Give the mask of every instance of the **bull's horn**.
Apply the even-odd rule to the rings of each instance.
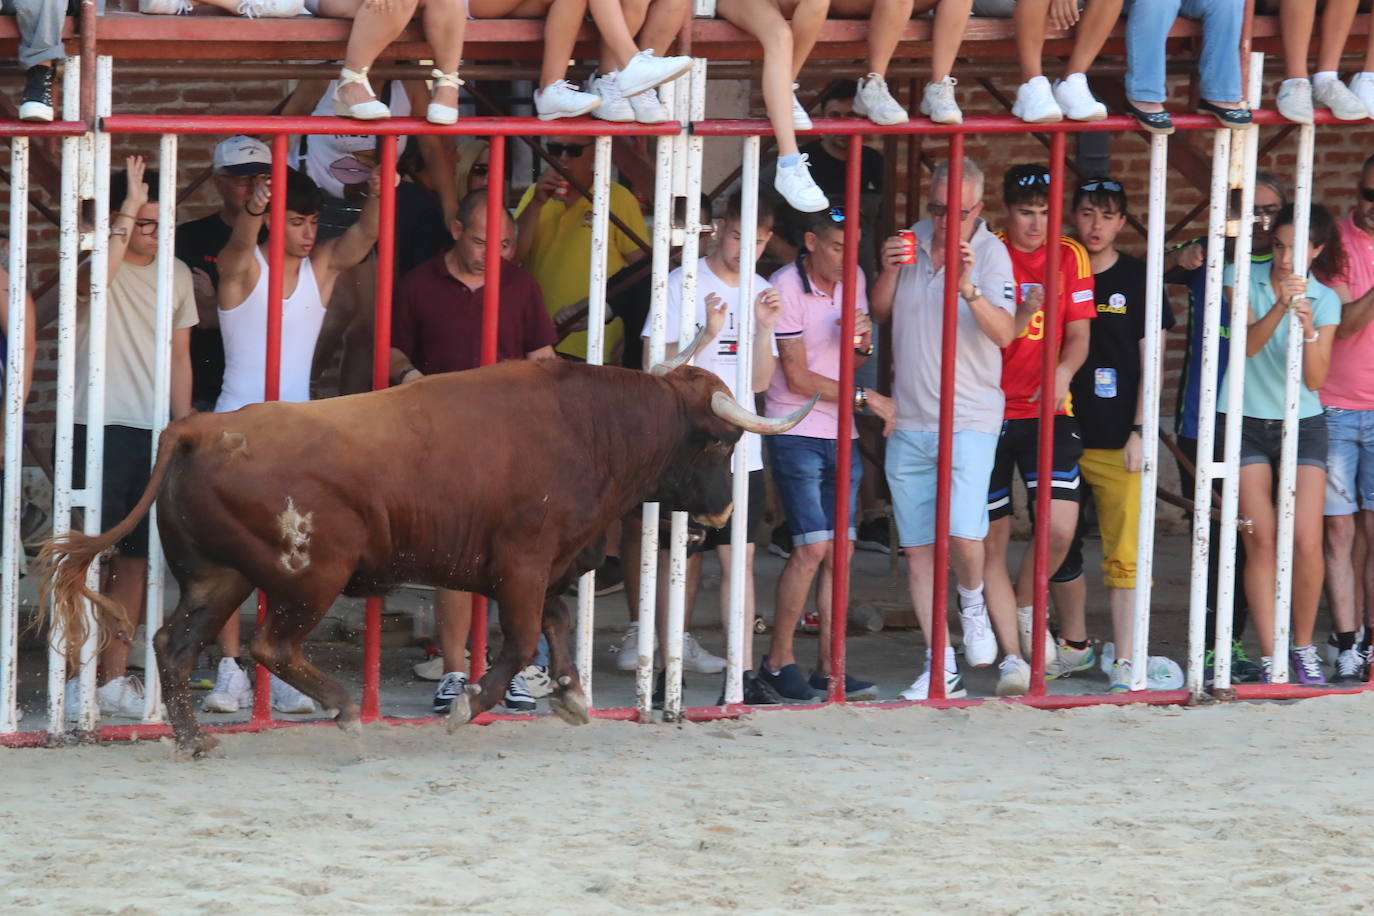
[[[663,376],[688,363],[695,355],[701,347],[705,345],[710,337],[710,333],[707,328],[702,327],[686,350],[682,350],[670,360],[656,364],[651,370],[651,374],[658,376]]]
[[[746,409],[733,399],[728,392],[718,391],[712,394],[711,406],[714,413],[722,419],[745,430],[766,435],[780,434],[791,430],[808,414],[819,399],[819,395],[815,395],[804,405],[785,417],[777,418],[768,418],[760,416]]]

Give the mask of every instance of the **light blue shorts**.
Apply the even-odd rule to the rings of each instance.
[[[934,542],[937,484],[938,432],[895,430],[889,438],[886,456],[886,474],[891,492],[900,545],[904,547],[924,546]],[[954,432],[953,442],[950,535],[969,540],[981,540],[986,537],[989,523],[987,494],[998,443],[998,434],[965,430]]]
[[[1328,432],[1327,475],[1324,515],[1329,516],[1351,515],[1360,509],[1374,510],[1374,412],[1328,407],[1324,410]]]

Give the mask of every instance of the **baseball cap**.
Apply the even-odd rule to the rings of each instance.
[[[215,147],[213,157],[213,166],[216,172],[241,175],[268,174],[271,169],[271,153],[268,145],[250,137],[239,135],[223,140]]]

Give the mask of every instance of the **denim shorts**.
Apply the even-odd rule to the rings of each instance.
[[[932,544],[935,539],[938,451],[938,432],[895,430],[887,441],[886,470],[901,547],[917,547]],[[986,538],[989,523],[987,494],[999,437],[996,433],[962,430],[954,432],[953,441],[949,534],[971,541]]]
[[[771,437],[769,444],[770,461],[775,483],[786,513],[788,528],[795,546],[834,540],[835,477],[837,453],[836,440],[783,434]],[[855,540],[854,517],[862,468],[856,441],[852,445],[849,515],[849,540]]]
[[[1240,456],[1240,465],[1267,464],[1274,468],[1278,467],[1281,455],[1283,420],[1253,418],[1246,416],[1242,422]],[[1325,417],[1321,414],[1301,419],[1298,424],[1298,446],[1297,464],[1318,467],[1325,470],[1327,466],[1328,442],[1328,431]],[[1223,415],[1218,415],[1219,428],[1223,420]]]
[[[1351,515],[1360,509],[1374,511],[1374,410],[1355,410],[1327,407],[1325,413],[1329,442],[1327,460],[1327,484],[1324,512],[1327,516]]]

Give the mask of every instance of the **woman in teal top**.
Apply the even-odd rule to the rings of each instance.
[[[1273,262],[1251,265],[1250,311],[1245,362],[1232,359],[1219,396],[1223,407],[1232,374],[1244,366],[1244,407],[1240,461],[1240,513],[1249,523],[1241,528],[1247,559],[1244,578],[1245,593],[1260,641],[1265,683],[1272,669],[1277,515],[1273,495],[1280,455],[1290,311],[1299,316],[1303,335],[1302,372],[1299,400],[1298,457],[1292,587],[1292,646],[1289,658],[1297,684],[1325,684],[1319,656],[1312,639],[1323,582],[1323,511],[1326,476],[1327,430],[1318,392],[1325,380],[1342,305],[1334,291],[1314,279],[1293,275],[1294,210],[1290,204],[1279,213],[1273,235]],[[1324,277],[1337,273],[1344,259],[1335,222],[1323,206],[1313,206],[1309,225],[1310,271]],[[1234,284],[1233,267],[1228,267],[1225,282],[1228,301]]]

